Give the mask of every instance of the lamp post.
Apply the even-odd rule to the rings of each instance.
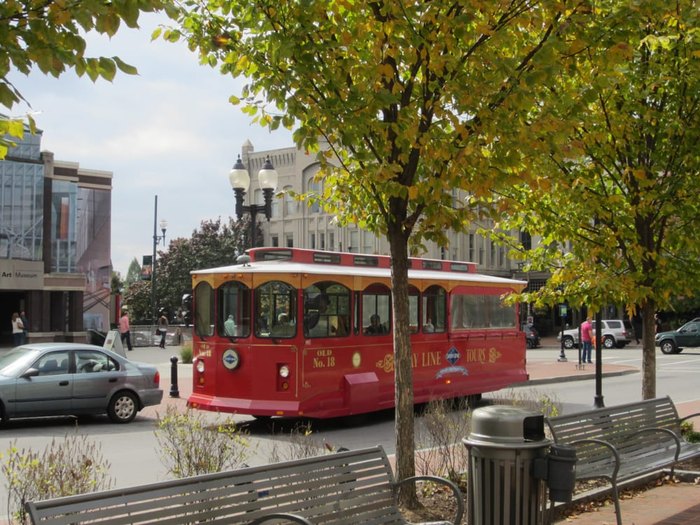
[[[158,223],[157,218],[158,196],[155,194],[154,211],[153,236],[153,250],[152,261],[151,284],[151,304],[152,322],[156,324],[156,289],[157,267],[156,259],[157,255],[156,249],[161,239],[165,247],[165,236],[168,223],[166,220],[161,220],[159,225],[163,235],[157,235],[157,229]]]
[[[239,154],[237,160],[229,174],[229,180],[235,195],[235,212],[240,219],[244,213],[249,213],[251,217],[250,236],[250,248],[255,247],[255,234],[256,218],[258,213],[263,212],[269,222],[271,215],[272,201],[273,193],[277,186],[278,180],[278,175],[270,160],[268,155],[263,166],[258,174],[258,180],[264,196],[264,205],[251,204],[245,206],[243,203],[246,192],[249,188],[250,184],[250,177],[247,169],[243,163]]]

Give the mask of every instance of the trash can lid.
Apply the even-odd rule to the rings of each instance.
[[[511,447],[517,444],[519,448],[541,447],[547,445],[551,442],[544,436],[544,416],[538,412],[514,406],[500,405],[477,408],[472,414],[470,435],[463,441],[468,445],[479,445],[497,447]]]

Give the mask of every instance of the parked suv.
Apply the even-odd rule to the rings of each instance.
[[[655,335],[655,345],[660,347],[663,354],[671,354],[680,353],[684,347],[700,347],[700,318],[696,318],[674,331],[661,332]]]
[[[628,321],[618,320],[602,320],[602,341],[603,347],[610,349],[615,347],[620,348],[624,348],[627,344],[631,342],[632,334],[632,328]],[[578,346],[579,328],[576,328],[563,331],[563,344],[565,349],[571,349]],[[560,331],[557,336],[558,341],[562,342],[562,335]],[[595,335],[595,321],[592,321],[593,329]]]

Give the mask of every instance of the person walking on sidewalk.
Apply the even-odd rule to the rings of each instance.
[[[591,359],[593,335],[592,319],[591,315],[588,315],[586,320],[582,324],[580,328],[581,332],[582,351],[581,355],[581,359],[583,363],[592,363],[592,359]]]
[[[13,346],[19,346],[23,344],[24,329],[22,321],[18,313],[14,312],[12,315],[12,319],[11,324],[12,324],[12,328]]]
[[[132,351],[132,346],[130,334],[130,327],[128,313],[126,309],[122,309],[122,314],[119,321],[119,329],[122,345],[126,344],[129,351]]]
[[[165,342],[168,329],[168,321],[166,316],[163,313],[158,320],[158,325],[157,332],[160,336],[159,348],[165,349]]]

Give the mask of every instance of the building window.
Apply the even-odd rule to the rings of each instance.
[[[285,246],[288,248],[293,248],[294,246],[293,238],[293,234],[289,233],[290,234],[286,234],[285,239]]]
[[[316,235],[315,233],[311,233],[310,236],[310,249],[316,249]]]
[[[307,179],[306,187],[308,192],[320,197],[322,193],[322,182],[315,180],[315,174],[311,174]],[[320,213],[320,206],[317,201],[314,201],[309,208],[309,213],[316,214]]]
[[[274,247],[279,247],[279,239],[278,235],[271,235],[271,246]]]
[[[292,190],[292,186],[284,186],[284,215],[292,215],[297,213],[297,202],[291,197],[290,193]]]

